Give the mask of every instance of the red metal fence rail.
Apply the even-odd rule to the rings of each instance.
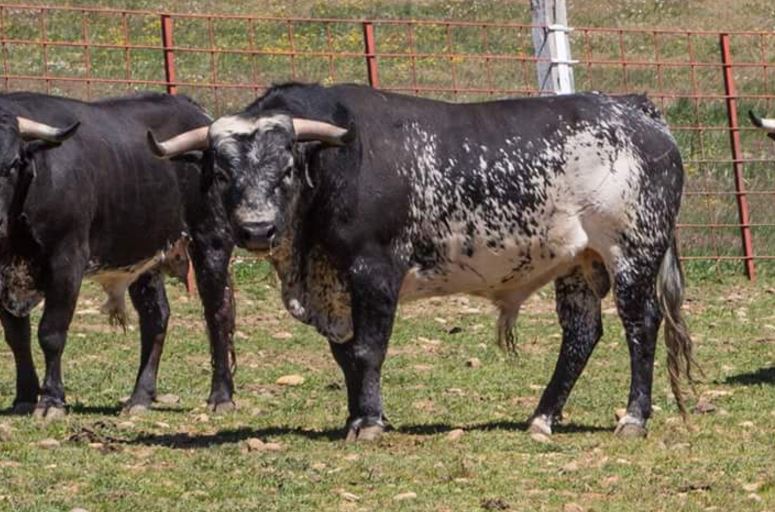
[[[367,83],[383,89],[459,101],[536,94],[535,71],[530,24],[437,20],[372,20],[214,15],[71,7],[24,6],[0,3],[0,80],[5,90],[31,90],[89,98],[147,89],[189,94],[216,115],[241,108],[272,83],[288,80]],[[752,128],[745,116],[749,108],[775,116],[775,33],[595,28],[577,28],[571,36],[576,85],[579,90],[599,90],[611,93],[646,92],[661,107],[682,150],[688,179],[679,228],[683,258],[699,269],[720,272],[744,270],[748,276],[775,274],[775,145]]]

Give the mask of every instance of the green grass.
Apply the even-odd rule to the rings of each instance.
[[[528,303],[519,323],[520,359],[508,362],[492,343],[494,318],[487,303],[455,296],[402,306],[384,373],[385,408],[394,428],[375,444],[346,445],[339,437],[346,413],[342,378],[322,338],[284,313],[265,265],[240,257],[235,264],[239,310],[237,342],[239,370],[236,376],[238,411],[221,416],[210,414],[203,405],[209,387],[209,358],[198,302],[172,285],[173,315],[160,377],[160,392],[179,394],[181,402],[132,418],[118,416],[119,401],[132,387],[138,350],[137,331],[113,331],[95,310],[102,299],[95,286],[86,284],[63,361],[70,413],[64,420],[46,425],[29,417],[0,416],[8,438],[0,442],[0,510],[55,511],[81,507],[93,512],[103,510],[474,510],[506,503],[514,510],[558,510],[572,502],[588,510],[771,510],[775,505],[775,471],[772,440],[775,433],[775,289],[731,279],[697,284],[689,289],[688,314],[707,377],[700,389],[718,407],[714,413],[692,416],[692,430],[681,423],[667,385],[664,349],[660,343],[654,390],[655,412],[646,441],[625,441],[612,436],[614,409],[625,406],[629,374],[627,348],[610,300],[604,306],[606,333],[568,403],[564,425],[547,445],[532,441],[522,429],[552,371],[560,343],[550,292],[544,291]],[[0,407],[9,407],[13,394],[13,364],[8,348],[0,348]],[[246,442],[252,437],[281,444],[280,452],[248,452]],[[299,387],[280,387],[274,381],[284,374],[301,374],[306,381]],[[54,450],[40,447],[39,442],[52,437],[61,443]],[[460,440],[448,441],[447,433],[458,427],[466,431]],[[473,369],[465,364],[470,357],[479,357],[483,366]],[[396,502],[396,494],[415,492],[415,498]],[[292,333],[291,339],[276,339],[283,331]],[[463,331],[448,334],[455,325]]]

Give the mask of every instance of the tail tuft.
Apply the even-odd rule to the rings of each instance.
[[[682,375],[686,378],[696,396],[695,381],[693,370],[703,374],[702,370],[694,358],[693,353],[693,343],[681,311],[684,298],[684,278],[677,251],[677,245],[674,238],[672,245],[665,253],[657,278],[656,289],[658,302],[665,321],[664,332],[667,351],[667,361],[670,385],[682,416],[686,420],[687,414],[684,396],[681,386]]]

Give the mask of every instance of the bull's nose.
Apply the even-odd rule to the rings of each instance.
[[[265,250],[269,249],[271,239],[273,238],[276,229],[273,223],[267,222],[250,222],[240,224],[237,233],[237,240],[238,244],[249,250]]]

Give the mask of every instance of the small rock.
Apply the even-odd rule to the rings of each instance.
[[[297,386],[303,384],[305,380],[303,376],[294,374],[292,375],[286,375],[282,376],[276,380],[276,384],[286,386]]]
[[[154,424],[156,427],[165,429],[170,428],[170,425],[168,423],[159,421],[154,423]]]
[[[571,502],[569,503],[564,504],[563,508],[563,512],[584,512],[585,510],[583,507],[576,503]]]
[[[203,414],[199,414],[196,418],[196,421],[202,423],[206,423],[210,421],[210,417],[206,414],[202,413]]]
[[[482,509],[489,510],[508,510],[511,508],[509,503],[501,498],[490,498],[482,501],[480,505]]]
[[[454,429],[449,432],[446,437],[448,441],[455,441],[459,440],[464,434],[466,432],[462,429]]]
[[[748,499],[756,502],[760,502],[763,501],[762,497],[759,495],[755,493],[752,493],[748,495]]]
[[[180,402],[180,396],[173,394],[163,394],[156,397],[156,402],[167,405],[171,405],[176,404]]]
[[[551,438],[545,434],[536,432],[538,433],[532,433],[530,434],[530,438],[534,441],[541,443],[549,443],[551,442]]]
[[[713,403],[706,399],[700,398],[694,408],[693,411],[698,414],[706,414],[715,411],[717,407]]]
[[[481,366],[481,362],[478,358],[474,357],[469,359],[466,362],[466,366],[470,368],[480,368]]]
[[[4,423],[3,423],[1,424],[0,425],[0,442],[5,442],[10,440],[12,434],[12,430],[10,426]]]
[[[751,421],[744,421],[737,424],[741,427],[749,429],[754,427],[755,426],[753,422]]]
[[[59,447],[61,443],[57,440],[52,438],[47,438],[49,439],[44,439],[40,441],[37,443],[40,448],[49,449],[54,449]]]
[[[411,499],[415,499],[418,495],[414,492],[408,491],[410,492],[406,492],[395,495],[393,498],[394,501],[402,501]]]
[[[622,419],[627,414],[627,410],[624,408],[617,408],[615,411],[615,417],[616,421],[618,421]]]
[[[129,421],[124,421],[117,423],[116,427],[120,430],[128,430],[134,428],[135,424],[133,422]]]
[[[344,491],[339,494],[341,498],[347,501],[354,502],[359,501],[360,497],[358,495],[348,492]]]
[[[438,323],[442,324],[446,324],[448,320],[442,317],[437,317],[433,319]]]
[[[247,444],[248,451],[258,451],[262,449],[265,443],[261,440],[257,438],[248,438],[246,441],[246,446]]]
[[[282,449],[282,445],[278,443],[272,442],[264,442],[258,438],[249,438],[246,442],[247,447],[249,452],[258,451],[266,452],[281,451]]]
[[[563,466],[562,469],[563,472],[573,472],[578,470],[579,466],[577,462],[575,461],[571,461]]]
[[[317,471],[320,471],[326,468],[327,466],[325,463],[319,462],[311,465],[311,468]]]
[[[72,509],[71,508],[70,512],[88,512],[88,510],[83,508],[77,507]]]
[[[349,454],[342,458],[344,459],[344,460],[352,462],[357,460],[361,457],[358,454],[354,453],[353,454]]]
[[[104,444],[100,442],[93,442],[88,444],[89,447],[95,449],[99,450],[103,448],[104,448]]]
[[[275,339],[280,340],[287,340],[293,338],[293,334],[287,331],[280,331],[275,333],[271,336]]]
[[[751,483],[745,484],[741,487],[747,492],[752,493],[758,490],[763,484],[763,482],[755,482]]]

